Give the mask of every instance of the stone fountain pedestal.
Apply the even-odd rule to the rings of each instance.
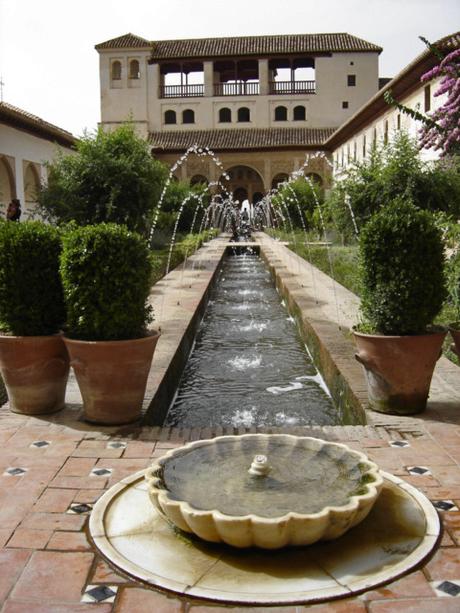
[[[309,603],[350,596],[392,581],[407,573],[428,557],[440,539],[440,522],[436,511],[427,498],[412,486],[383,471],[384,485],[376,504],[365,520],[337,540],[271,551],[252,549],[237,550],[226,545],[207,543],[174,529],[154,508],[149,498],[143,470],[123,480],[107,491],[95,505],[90,520],[90,532],[94,545],[112,566],[128,576],[157,588],[163,588],[181,595],[222,602],[246,604],[284,604]]]

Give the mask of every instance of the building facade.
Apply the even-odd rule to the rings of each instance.
[[[39,185],[47,179],[46,163],[52,161],[59,150],[69,153],[75,144],[77,139],[70,133],[59,128],[31,114],[5,102],[0,102],[0,214],[3,214],[9,202],[14,198],[18,198],[21,203],[22,213],[21,220],[27,219],[33,210],[36,203],[36,196]]]
[[[153,154],[171,165],[192,145],[208,147],[217,154],[230,178],[228,187],[240,201],[245,198],[253,202],[292,172],[307,163],[305,171],[327,187],[330,180],[329,163],[317,153],[325,151],[324,144],[337,128],[351,117],[378,89],[378,57],[382,49],[376,45],[345,33],[159,41],[154,42],[129,34],[95,45],[100,57],[101,124],[109,129],[127,120],[134,122],[140,134],[150,140]],[[222,172],[209,157],[191,157],[178,169],[177,178],[208,182],[219,180]]]
[[[384,98],[385,92],[390,91],[395,100],[407,107],[427,115],[444,104],[447,93],[440,96],[434,95],[438,88],[440,79],[436,78],[429,82],[421,82],[420,77],[440,62],[432,51],[426,49],[384,86],[351,117],[340,126],[326,141],[324,145],[332,156],[335,174],[340,174],[347,166],[355,161],[359,162],[368,157],[373,146],[378,146],[391,141],[402,129],[415,139],[421,126],[420,122],[396,108],[387,104]],[[460,47],[460,31],[434,42],[434,46],[445,54]],[[432,149],[425,149],[420,151],[423,160],[430,161],[439,158],[439,152]]]

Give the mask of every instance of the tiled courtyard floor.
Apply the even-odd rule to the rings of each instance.
[[[83,613],[97,611],[122,613],[206,613],[224,608],[234,611],[271,611],[279,613],[293,613],[307,610],[336,613],[382,613],[403,611],[407,613],[459,613],[460,603],[460,370],[443,358],[436,369],[428,410],[419,417],[400,418],[371,413],[368,426],[285,428],[281,431],[340,441],[364,452],[384,470],[402,478],[424,492],[439,510],[443,526],[442,541],[430,560],[401,579],[353,598],[309,606],[253,607],[224,606],[184,599],[148,588],[112,570],[92,546],[88,536],[88,519],[92,506],[106,490],[121,479],[146,467],[169,448],[187,441],[225,434],[245,433],[249,430],[197,429],[185,430],[151,427],[99,428],[82,421],[80,399],[72,378],[68,387],[67,408],[51,416],[29,417],[11,413],[6,403],[0,410],[0,613]],[[330,282],[316,271],[317,301],[308,305],[307,315],[322,324],[334,324],[336,310]],[[267,244],[289,273],[297,292],[310,292],[311,274],[279,245]],[[167,294],[173,301],[169,329],[166,316],[168,304],[160,295],[156,314],[162,313],[163,342],[170,337],[183,313],[178,311],[178,303],[169,288]],[[364,389],[362,374],[355,366],[351,344],[344,352],[342,335],[335,352],[356,380],[356,390]],[[358,300],[343,288],[336,294],[347,310],[341,314],[343,325],[353,318]],[[184,312],[193,308],[187,303]]]
[[[106,489],[124,477],[148,466],[152,459],[187,440],[228,433],[221,430],[186,430],[151,428],[95,428],[80,420],[80,409],[74,406],[54,415],[37,418],[15,415],[5,406],[0,409],[0,545],[0,600],[3,604],[2,613],[49,613],[98,611],[135,613],[144,611],[205,613],[222,607],[182,599],[146,588],[114,571],[100,557],[89,541],[87,524],[91,507]],[[307,610],[351,613],[368,611],[378,613],[390,611],[441,612],[460,611],[460,423],[420,420],[419,426],[398,433],[383,426],[304,428],[290,431],[341,441],[365,452],[385,470],[403,478],[424,492],[439,509],[444,529],[442,542],[432,558],[426,565],[394,583],[350,599],[309,606],[266,607],[254,609],[287,612]],[[230,610],[250,611],[250,608],[228,606]]]

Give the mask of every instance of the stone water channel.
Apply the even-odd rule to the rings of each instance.
[[[312,425],[332,425],[340,423],[339,414],[297,331],[294,319],[289,315],[274,286],[269,272],[260,258],[254,254],[230,255],[224,261],[197,334],[195,345],[182,376],[176,396],[169,410],[164,425],[182,427],[213,426],[274,427]]]

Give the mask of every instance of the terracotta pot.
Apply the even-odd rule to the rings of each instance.
[[[10,408],[13,412],[31,415],[53,413],[63,408],[65,400],[65,393],[69,370],[69,358],[61,335],[45,336],[14,336],[0,335],[0,369],[9,398]]]
[[[87,341],[75,340],[64,337],[64,339],[82,396],[84,408],[84,418],[93,423],[112,425],[120,425],[135,421],[140,417],[146,386],[154,351],[159,337],[159,332],[153,332],[147,336],[139,339],[118,341]]]
[[[372,409],[379,412],[406,415],[422,412],[426,407],[434,367],[441,354],[442,344],[447,332],[441,331],[423,335],[413,336],[382,336],[362,334],[354,331],[354,336],[358,351],[355,355],[356,359],[363,365],[367,381],[369,402]]]
[[[455,342],[451,345],[451,349],[460,359],[460,328],[456,325],[454,326],[450,325],[449,327],[449,331],[454,341]]]

